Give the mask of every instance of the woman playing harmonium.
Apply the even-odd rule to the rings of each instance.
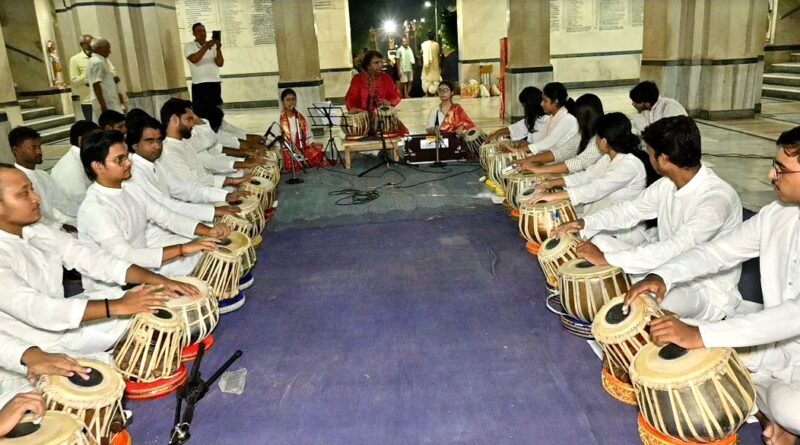
[[[437,124],[441,133],[454,133],[461,137],[467,131],[475,128],[475,125],[469,117],[461,105],[452,101],[453,93],[453,86],[450,81],[444,80],[438,85],[438,93],[440,100],[440,104],[435,108],[430,111],[427,121],[427,126],[426,133],[435,134]]]

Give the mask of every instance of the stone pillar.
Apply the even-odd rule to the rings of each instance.
[[[480,81],[479,65],[493,65],[492,84],[497,83],[497,79],[500,74],[500,39],[504,37],[509,30],[508,15],[508,0],[503,0],[492,2],[481,0],[457,0],[456,6],[457,10],[459,58],[459,79],[462,83],[472,79]]]
[[[641,79],[655,81],[663,95],[679,100],[691,115],[706,119],[723,119],[753,116],[760,107],[766,16],[765,2],[758,0],[733,0],[722,2],[710,2],[694,0],[645,0]]]
[[[8,135],[11,129],[12,128],[4,111],[0,111],[0,163],[11,164],[15,164],[15,159],[11,150],[8,139]]]
[[[508,0],[508,65],[505,70],[506,78],[505,98],[507,110],[507,114],[512,122],[525,116],[522,107],[518,100],[519,93],[527,86],[535,86],[541,89],[546,84],[553,80],[553,68],[550,62],[550,3],[546,1]]]
[[[0,25],[0,109],[4,114],[4,124],[13,127],[22,125],[23,119],[14,86],[14,82],[3,35],[2,28]],[[10,154],[10,148],[6,147],[8,146],[7,137],[4,141],[0,141],[0,158],[7,158],[3,153],[7,148]]]
[[[319,62],[321,70],[321,77],[325,86],[324,91],[327,99],[336,103],[343,103],[352,77],[352,57],[350,24],[348,0],[332,0],[328,2],[319,2],[314,8],[314,20],[319,50]]]
[[[325,96],[320,70],[320,61],[317,37],[315,29],[313,4],[312,0],[273,0],[274,22],[279,71],[278,89],[292,88],[297,94],[297,109],[308,116],[307,108],[315,102],[321,102]]]
[[[107,38],[111,45],[111,59],[121,80],[117,88],[128,96],[127,109],[140,108],[157,118],[162,104],[172,96],[189,98],[183,63],[176,63],[184,58],[177,31],[177,19],[174,0],[162,0],[156,3],[148,2],[127,2],[123,3],[101,2],[84,3],[77,0],[64,0],[63,7],[60,1],[56,12],[59,32],[66,47],[63,51],[70,57],[79,51],[78,41],[81,34],[87,33],[97,37]]]

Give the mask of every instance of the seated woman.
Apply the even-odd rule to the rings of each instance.
[[[310,166],[315,167],[327,165],[324,159],[324,154],[322,150],[322,145],[314,142],[312,133],[309,129],[306,118],[296,109],[297,101],[297,95],[293,89],[287,88],[282,91],[281,95],[282,111],[279,117],[279,123],[284,141],[286,141],[296,154],[305,157]],[[285,164],[289,160],[284,158]]]
[[[601,100],[595,94],[584,94],[576,100],[577,117],[579,132],[560,146],[539,153],[526,159],[517,162],[522,171],[538,174],[563,174],[580,172],[592,165],[601,157],[595,138],[597,122],[604,112]]]
[[[438,107],[431,110],[428,117],[426,133],[430,134],[434,134],[437,123],[441,133],[456,133],[460,138],[467,131],[475,128],[475,125],[466,113],[461,105],[452,102],[453,90],[453,86],[450,81],[444,80],[438,85],[438,94],[441,102]]]
[[[582,212],[578,211],[581,217],[595,213],[622,201],[632,200],[659,177],[650,164],[648,154],[641,150],[639,138],[631,132],[631,122],[623,113],[611,113],[598,118],[596,144],[602,156],[597,162],[582,172],[570,174],[562,178],[550,179],[537,184],[537,190],[531,198],[529,202],[550,202],[569,199],[573,206],[586,205]],[[641,223],[631,228],[607,233],[607,234],[632,245],[640,245],[647,242],[645,223]],[[556,187],[565,187],[564,191],[550,193],[546,191]]]
[[[542,91],[535,87],[530,86],[523,89],[517,98],[523,107],[524,113],[524,118],[506,127],[500,128],[488,136],[488,141],[492,142],[504,137],[509,137],[515,144],[519,148],[534,141],[534,135],[545,129],[551,116],[543,111],[542,104]]]
[[[528,152],[533,155],[559,146],[565,143],[578,132],[578,123],[575,116],[576,112],[576,105],[574,100],[569,98],[567,90],[563,84],[553,81],[545,86],[543,92],[542,107],[545,113],[551,116],[543,131],[537,132],[532,136],[532,142],[522,149],[513,147],[507,145],[503,147],[503,151],[516,153],[522,155]]]
[[[352,77],[351,82],[345,97],[345,104],[349,112],[367,111],[372,121],[378,108],[382,106],[396,107],[401,101],[401,97],[391,76],[383,72],[383,57],[380,52],[371,50],[364,55],[361,66],[364,71]],[[408,134],[407,128],[398,120],[399,134]]]

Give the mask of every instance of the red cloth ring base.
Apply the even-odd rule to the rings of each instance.
[[[264,213],[265,217],[265,223],[268,224],[272,221],[276,213],[276,208],[273,207],[273,208],[266,209]]]
[[[525,244],[526,249],[531,255],[536,256],[538,255],[541,245],[537,243],[530,242],[526,242],[526,246]]]
[[[193,361],[197,355],[199,350],[199,344],[201,343],[205,344],[205,352],[207,353],[213,346],[215,342],[213,335],[209,333],[209,335],[199,342],[188,346],[182,350],[181,355],[181,361],[184,362]]]
[[[181,365],[176,375],[171,378],[148,383],[142,383],[127,381],[125,382],[126,386],[125,393],[128,398],[134,400],[149,400],[161,398],[170,394],[185,384],[188,378],[188,373],[185,365]]]
[[[110,445],[132,445],[132,439],[127,429],[123,429],[113,437],[110,442]]]
[[[702,443],[696,442],[690,442],[682,441],[660,433],[647,422],[640,413],[637,418],[638,426],[638,430],[642,444],[647,445],[699,445]],[[712,442],[704,442],[703,445],[735,445],[738,441],[738,435],[734,434],[723,439]]]
[[[515,209],[512,209],[510,213],[511,217],[513,220],[518,222],[520,217],[520,213],[519,210]]]
[[[602,385],[605,391],[615,399],[623,403],[630,405],[637,406],[638,404],[633,386],[630,383],[626,383],[614,377],[605,365],[602,369],[601,380]]]

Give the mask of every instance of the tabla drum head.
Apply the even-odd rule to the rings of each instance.
[[[683,386],[691,382],[711,376],[718,367],[728,362],[734,350],[726,348],[703,348],[687,350],[670,345],[661,347],[651,343],[642,348],[636,356],[630,370],[631,377],[634,382],[645,386],[658,388],[666,386],[675,388]]]
[[[106,364],[99,361],[86,359],[76,359],[80,365],[91,370],[88,381],[77,375],[70,377],[50,375],[42,377],[40,385],[42,392],[49,397],[59,401],[69,400],[73,406],[82,406],[85,402],[93,406],[108,405],[121,398],[124,388],[124,383],[122,377],[117,370]]]
[[[192,285],[198,289],[200,295],[195,296],[189,295],[181,295],[168,299],[166,303],[167,307],[173,309],[177,309],[185,306],[194,304],[207,298],[210,293],[210,289],[208,285],[205,281],[195,277],[183,276],[175,276],[170,278],[170,279]],[[222,241],[230,242],[229,238]]]
[[[594,320],[592,328],[593,333],[598,342],[615,344],[644,329],[650,318],[646,313],[648,305],[640,298],[632,301],[628,309],[627,315],[623,313],[624,295],[613,298],[607,303],[601,307]]]
[[[34,423],[35,417],[31,414],[26,414],[16,426],[0,440],[5,445],[76,445],[88,443],[82,433],[84,426],[78,418],[70,414],[54,411],[46,411],[39,424]]]

